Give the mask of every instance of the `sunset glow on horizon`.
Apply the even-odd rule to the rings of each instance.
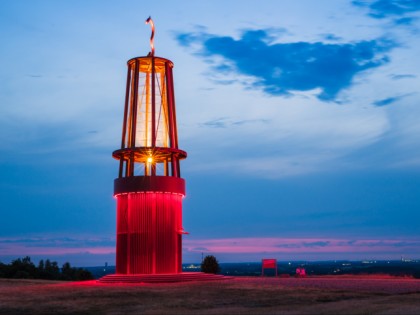
[[[318,238],[248,238],[207,239],[191,240],[184,240],[183,245],[184,263],[199,263],[203,254],[220,256],[223,262],[246,262],[259,261],[261,257],[276,257],[280,263],[287,261],[300,260],[310,261],[319,260],[399,260],[403,257],[413,259],[413,254],[419,251],[420,241],[415,239],[408,240],[382,239],[340,239]],[[11,239],[1,238],[0,243],[1,254],[9,260],[19,258],[23,252],[38,259],[54,258],[62,262],[69,257],[76,261],[76,265],[83,266],[96,266],[108,262],[112,265],[114,264],[108,260],[115,255],[115,246],[103,244],[113,244],[115,239],[78,239],[47,238],[43,239],[30,238],[24,239]],[[93,261],[80,265],[82,261],[86,261],[88,256]]]

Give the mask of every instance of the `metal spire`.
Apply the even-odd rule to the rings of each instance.
[[[154,32],[155,30],[153,21],[150,15],[149,17],[145,23],[151,25],[151,29],[152,31],[150,39],[151,52],[149,54],[150,56],[154,56]]]

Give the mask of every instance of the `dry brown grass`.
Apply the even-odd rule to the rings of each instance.
[[[343,278],[307,278],[303,279],[289,278],[257,278],[240,277],[229,280],[221,281],[181,283],[175,284],[106,285],[94,282],[72,283],[35,280],[0,280],[0,314],[37,314],[142,314],[420,314],[420,280],[407,279]]]

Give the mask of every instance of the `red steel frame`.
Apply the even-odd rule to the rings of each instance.
[[[114,195],[117,201],[117,227],[116,274],[158,274],[182,272],[182,234],[185,234],[182,227],[182,199],[185,195],[185,181],[181,177],[179,161],[186,158],[187,154],[178,148],[178,142],[172,69],[174,64],[169,60],[155,56],[151,52],[149,56],[133,58],[127,62],[128,66],[121,148],[113,152],[113,157],[120,161],[118,177],[114,182]]]

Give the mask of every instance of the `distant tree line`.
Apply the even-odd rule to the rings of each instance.
[[[84,269],[71,267],[70,263],[66,262],[60,269],[57,263],[48,259],[39,261],[38,266],[35,266],[30,257],[26,256],[25,258],[13,260],[10,264],[4,264],[0,262],[0,278],[29,279],[63,280],[70,281],[75,281],[90,280],[94,279],[93,275],[88,271]]]

